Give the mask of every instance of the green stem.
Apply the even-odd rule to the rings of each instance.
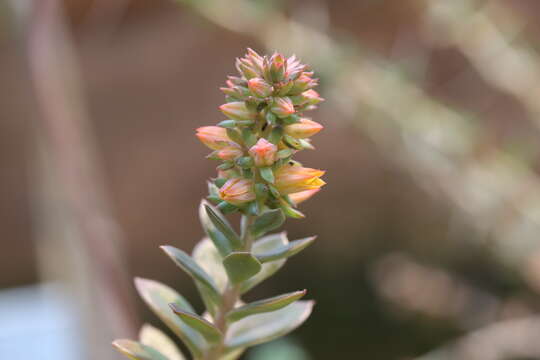
[[[223,334],[223,338],[220,343],[210,350],[208,354],[204,358],[204,360],[219,360],[223,355],[225,348],[224,340],[226,336],[228,325],[226,319],[227,313],[233,310],[240,297],[240,284],[233,284],[229,282],[223,295],[223,300],[216,312],[214,324]],[[244,251],[250,251],[252,245],[253,239],[249,230],[249,228],[253,223],[256,217],[251,215],[243,215],[241,232],[242,242],[244,245]]]

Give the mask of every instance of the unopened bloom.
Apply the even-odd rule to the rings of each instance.
[[[295,193],[289,194],[289,198],[295,206],[307,200],[320,191],[320,188],[314,188],[316,189],[307,190]]]
[[[251,201],[255,200],[256,196],[253,189],[253,181],[249,179],[237,178],[232,178],[227,181],[219,190],[219,195],[221,199],[227,202],[238,206]]]
[[[274,88],[263,79],[261,78],[253,78],[248,81],[248,87],[251,92],[255,95],[259,97],[263,98],[267,97],[272,94]]]
[[[285,126],[284,131],[287,134],[296,138],[306,138],[310,137],[314,135],[323,129],[322,125],[316,122],[306,118],[300,118],[299,122],[289,125]]]
[[[296,95],[308,90],[317,85],[318,81],[303,73],[294,82],[292,87],[290,91],[290,94]]]
[[[275,53],[270,60],[271,61],[270,66],[270,74],[273,81],[278,82],[282,80],[284,76],[285,72],[285,67],[286,65],[284,57],[281,54]]]
[[[252,157],[256,166],[260,167],[264,167],[271,166],[276,160],[278,150],[276,145],[273,144],[263,138],[260,138],[255,145],[254,145],[249,149],[249,153]]]
[[[305,101],[309,103],[311,105],[315,105],[325,100],[315,91],[316,90],[311,89],[310,90],[304,91],[301,95]]]
[[[228,146],[232,143],[234,144],[231,139],[227,136],[226,129],[221,127],[215,126],[205,126],[197,129],[196,135],[203,144],[210,148],[214,150],[219,150],[224,148]]]
[[[281,194],[290,194],[308,190],[318,189],[326,184],[320,177],[325,173],[324,171],[310,168],[306,168],[299,166],[294,166],[284,165],[275,172],[275,185]]]
[[[293,104],[291,100],[287,97],[282,97],[275,99],[275,100],[271,108],[272,112],[279,117],[286,117],[295,113],[294,105]]]
[[[219,150],[216,155],[222,160],[234,160],[242,156],[243,152],[241,148],[235,143],[233,143],[229,146],[227,146]]]
[[[237,102],[232,102],[224,104],[219,107],[223,114],[234,120],[249,120],[253,119],[255,114],[248,110],[244,101],[239,101]]]

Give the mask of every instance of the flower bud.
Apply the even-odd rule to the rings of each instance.
[[[241,102],[232,102],[221,105],[219,108],[222,112],[224,114],[231,119],[238,120],[250,120],[254,118],[255,114],[249,111],[246,106],[245,103],[240,101]]]
[[[274,82],[279,82],[284,79],[283,78],[285,73],[285,61],[284,57],[280,54],[274,54],[272,57],[270,67],[270,74]]]
[[[253,188],[253,181],[248,179],[238,178],[232,178],[227,181],[219,190],[219,195],[221,199],[231,204],[239,206],[251,201],[255,200],[256,197]]]
[[[326,183],[319,178],[326,172],[320,170],[298,166],[284,165],[275,172],[275,185],[281,194],[290,194],[300,192],[307,190],[319,189],[321,187]]]
[[[300,118],[299,122],[289,125],[285,126],[285,133],[296,138],[306,138],[310,137],[314,135],[323,129],[322,125],[316,122],[306,118]]]
[[[196,135],[203,144],[210,148],[214,150],[220,150],[235,143],[227,136],[226,129],[221,127],[215,126],[205,126],[197,129]]]
[[[265,139],[262,138],[257,141],[257,143],[249,149],[249,153],[252,157],[256,166],[259,167],[264,167],[271,166],[276,161],[277,151],[278,151],[277,146],[271,143]]]
[[[289,198],[291,201],[295,206],[307,200],[320,191],[320,187],[315,189],[307,190],[295,193],[289,194]]]
[[[291,89],[290,90],[290,94],[295,95],[299,94],[309,89],[315,85],[316,85],[316,80],[315,80],[303,73],[295,80]]]
[[[250,91],[255,95],[261,98],[263,98],[267,97],[271,95],[273,91],[273,87],[260,78],[253,78],[248,81],[248,86]]]
[[[320,97],[320,95],[314,90],[310,89],[302,93],[301,95],[305,100],[305,101],[311,105],[315,105],[323,101],[324,101],[324,99]]]
[[[281,97],[275,99],[271,109],[272,112],[279,117],[286,117],[292,115],[295,111],[294,106],[291,100],[287,97]]]
[[[230,160],[228,161],[234,160],[242,156],[243,152],[241,148],[236,144],[230,146],[228,146],[218,150],[217,155],[221,160]]]

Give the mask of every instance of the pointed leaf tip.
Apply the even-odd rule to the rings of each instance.
[[[317,236],[309,237],[292,241],[286,244],[263,253],[257,254],[257,259],[262,263],[268,262],[290,257],[295,255],[306,248],[313,243]]]
[[[230,322],[234,322],[251,315],[262,313],[272,312],[281,309],[302,298],[308,291],[304,289],[305,290],[297,291],[250,303],[234,309],[227,314],[227,320]]]
[[[132,340],[126,339],[119,339],[112,342],[112,346],[118,351],[129,358],[133,360],[168,360],[166,357],[153,347]]]
[[[173,261],[177,265],[196,281],[205,287],[213,302],[217,304],[221,303],[221,296],[218,287],[210,276],[185,252],[172,246],[159,246]]]
[[[238,249],[242,247],[242,241],[240,238],[223,216],[220,216],[213,207],[208,204],[203,204],[205,210],[209,220],[211,221],[213,225],[228,241],[232,249]]]
[[[220,341],[223,336],[220,330],[211,323],[205,319],[193,313],[185,311],[179,308],[176,304],[172,303],[169,305],[173,312],[179,317],[187,324],[202,335],[209,343],[216,343]]]

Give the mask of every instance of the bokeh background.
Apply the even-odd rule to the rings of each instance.
[[[262,53],[276,51],[298,56],[312,66],[321,80],[320,92],[327,100],[312,117],[326,127],[314,140],[317,150],[299,156],[306,165],[327,170],[327,187],[301,208],[308,218],[286,223],[290,239],[318,234],[318,241],[247,297],[252,300],[306,287],[317,305],[310,320],[285,340],[246,354],[245,359],[317,360],[322,359],[515,360],[540,359],[540,241],[540,53],[540,2],[533,0],[290,0],[7,0],[0,4],[0,211],[2,244],[0,252],[0,359],[119,359],[110,346],[111,339],[132,336],[144,321],[163,327],[138,298],[130,280],[134,275],[159,280],[174,287],[201,309],[194,285],[157,248],[164,243],[190,250],[203,235],[195,211],[216,166],[204,157],[208,151],[193,137],[195,128],[224,120],[217,109],[224,99],[218,88],[234,70],[233,62],[249,46]]]

